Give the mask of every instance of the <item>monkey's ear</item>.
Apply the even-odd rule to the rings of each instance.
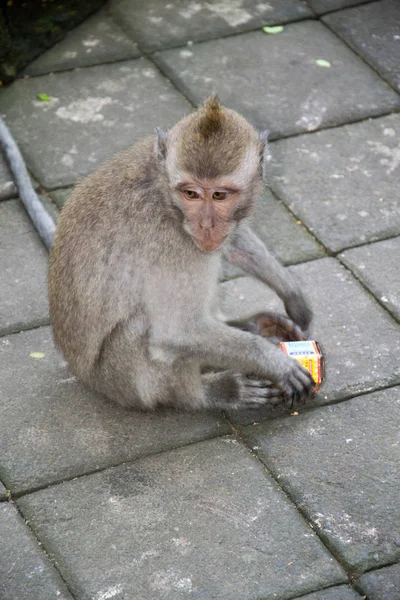
[[[167,152],[167,133],[162,130],[162,129],[157,127],[155,130],[157,138],[156,139],[156,154],[158,159],[161,160],[165,160]]]

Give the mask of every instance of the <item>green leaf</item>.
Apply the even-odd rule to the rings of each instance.
[[[317,59],[316,62],[317,65],[321,67],[329,68],[331,67],[331,63],[326,60],[322,59]]]
[[[29,355],[31,358],[40,359],[45,357],[45,353],[41,352],[31,352]]]
[[[44,93],[39,93],[37,96],[39,100],[48,102],[49,101],[51,100],[51,97]]]
[[[272,35],[281,33],[284,29],[284,27],[280,25],[278,26],[266,26],[262,28],[263,32],[267,33]]]

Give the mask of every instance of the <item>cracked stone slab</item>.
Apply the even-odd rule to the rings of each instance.
[[[344,562],[349,569],[361,572],[400,560],[400,543],[399,532],[400,510],[398,501],[400,448],[398,441],[400,410],[400,388],[396,387],[350,400],[341,404],[321,408],[301,414],[244,428],[242,433],[285,490],[313,524],[326,543]],[[384,594],[378,598],[386,598]]]
[[[0,397],[4,399],[0,406],[0,421],[2,425],[2,435],[0,439],[0,477],[11,491],[15,493],[72,477],[182,445],[229,432],[230,428],[219,414],[195,414],[166,411],[154,413],[142,413],[122,408],[82,388],[69,373],[64,361],[53,345],[50,327],[38,329],[8,336],[0,340],[0,363],[2,367],[2,375],[0,383]],[[29,355],[34,351],[45,355],[41,358],[34,358]]]
[[[361,600],[361,596],[353,590],[347,586],[338,586],[319,591],[302,597],[294,600]]]
[[[223,102],[244,115],[260,129],[268,129],[274,138],[336,125],[389,112],[400,107],[400,99],[396,93],[320,22],[305,21],[286,26],[280,35],[267,35],[260,31],[194,45],[189,48],[168,50],[153,55],[155,59],[170,78],[196,104],[202,101],[207,94],[217,92]],[[331,62],[331,68],[319,67],[316,62],[319,58]]]
[[[48,255],[19,200],[8,200],[0,203],[0,286],[2,299],[0,306],[0,335],[49,323],[47,292],[47,267]]]
[[[318,15],[326,13],[332,11],[334,11],[364,3],[374,1],[372,0],[308,0],[308,3],[311,7]]]
[[[398,197],[398,181],[400,169],[400,115],[395,114],[384,117],[300,137],[289,140],[281,140],[270,145],[274,163],[271,168],[270,187],[299,217],[325,246],[333,252],[352,246],[400,234],[400,215]]]
[[[34,76],[57,71],[72,69],[78,67],[84,67],[107,62],[115,62],[121,60],[138,57],[140,53],[137,46],[110,17],[104,8],[67,34],[66,38],[51,48],[34,61],[25,69],[24,74]]]
[[[341,254],[340,258],[346,265],[393,315],[396,319],[400,320],[400,281],[398,275],[398,260],[395,258],[400,256],[400,237],[399,237],[349,250]]]
[[[148,52],[176,46],[181,46],[187,43],[215,38],[268,25],[297,20],[312,16],[312,12],[305,1],[298,0],[271,0],[267,3],[256,0],[231,0],[227,2],[219,0],[212,0],[206,3],[187,2],[183,0],[175,0],[167,3],[162,0],[137,0],[133,3],[129,0],[111,0],[110,5],[111,14],[134,39],[138,40],[141,47]]]
[[[348,271],[333,258],[326,258],[290,267],[289,271],[297,276],[314,312],[314,318],[311,326],[310,339],[315,339],[320,342],[326,359],[326,380],[321,389],[312,402],[313,405],[324,404],[359,393],[368,391],[387,385],[400,383],[400,369],[398,359],[400,348],[399,325],[370,296]],[[221,311],[230,318],[242,318],[249,314],[270,310],[284,311],[282,303],[270,289],[260,282],[246,276],[220,284]],[[270,417],[278,413],[277,409],[266,409],[249,413],[234,413],[232,417],[236,422],[252,422],[266,416]]]
[[[208,598],[249,600],[256,597],[283,600],[292,598],[294,593],[306,593],[319,587],[346,581],[345,574],[257,460],[234,438],[229,437],[199,443],[50,488],[22,498],[18,504],[47,550],[57,563],[72,592],[79,597],[104,598],[113,591],[127,598],[153,599],[162,597],[176,600],[183,598],[203,599]]]
[[[14,506],[9,503],[1,503],[0,508],[0,536],[2,548],[0,559],[0,597],[5,600],[51,600],[55,599],[66,600],[73,600],[63,581],[38,544],[32,533],[20,516]]]
[[[398,0],[384,0],[380,2],[375,2],[347,10],[327,15],[323,20],[330,27],[368,63],[376,70],[392,85],[400,92],[400,69],[398,56],[400,51],[400,5]]]
[[[18,80],[0,94],[0,108],[32,171],[39,181],[48,189],[67,186],[93,171],[104,161],[148,134],[152,133],[157,125],[168,129],[192,109],[187,102],[147,59],[141,58],[116,64],[110,64],[47,75],[39,78],[27,78]],[[52,98],[44,103],[36,98],[39,93],[46,93]]]
[[[368,600],[400,600],[400,564],[396,564],[391,566],[367,573],[358,579],[356,584],[360,592],[367,595]]]

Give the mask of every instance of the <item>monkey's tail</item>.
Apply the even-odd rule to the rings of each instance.
[[[33,187],[22,156],[9,130],[0,116],[0,144],[8,161],[20,198],[36,229],[40,237],[48,250],[50,249],[53,240],[55,228],[55,224],[53,220],[44,208],[37,195]]]

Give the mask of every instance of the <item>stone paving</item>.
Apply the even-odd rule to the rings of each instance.
[[[231,414],[138,413],[117,407],[84,389],[73,377],[51,341],[46,290],[47,255],[20,204],[4,159],[0,161],[0,540],[0,600],[173,600],[186,599],[212,600],[400,600],[400,437],[400,289],[398,268],[400,253],[400,22],[398,1],[324,0],[240,0],[200,2],[149,0],[113,0],[32,64],[9,88],[0,90],[0,109],[20,146],[42,201],[56,219],[74,184],[105,160],[158,126],[169,127],[212,91],[271,135],[269,186],[258,202],[251,224],[269,248],[302,281],[315,313],[312,336],[321,342],[327,359],[326,383],[307,407]],[[283,308],[266,286],[224,265],[219,288],[221,306],[227,315],[240,317],[252,309]],[[284,30],[274,36],[263,33],[262,26],[282,25]],[[48,103],[37,99],[40,92],[50,96]]]

